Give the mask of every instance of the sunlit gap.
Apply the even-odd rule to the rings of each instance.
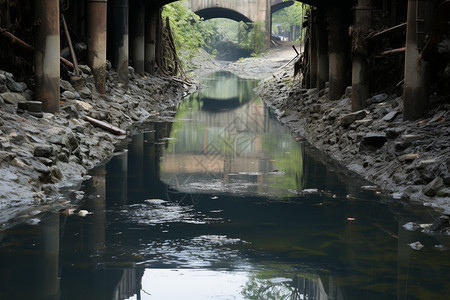
[[[255,35],[253,26],[250,23],[240,22],[225,18],[213,18],[205,21],[216,33],[207,46],[206,52],[207,51],[214,56],[216,60],[227,61],[235,61],[245,57],[249,57],[254,51]]]

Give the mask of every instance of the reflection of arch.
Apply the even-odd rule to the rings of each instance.
[[[215,111],[232,110],[241,106],[241,104],[238,97],[231,98],[227,99],[221,99],[205,97],[202,97],[201,99],[203,103],[203,110],[215,112]]]
[[[202,18],[206,20],[214,18],[225,18],[234,20],[238,22],[242,21],[248,23],[253,21],[249,19],[249,18],[242,14],[236,11],[230,9],[218,7],[215,7],[211,8],[207,8],[199,10],[195,12],[198,15]]]

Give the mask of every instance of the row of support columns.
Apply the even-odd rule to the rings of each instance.
[[[309,86],[323,89],[327,81],[329,85],[329,100],[337,100],[343,95],[349,83],[348,76],[351,66],[352,110],[356,111],[364,108],[369,97],[369,74],[368,55],[370,51],[364,38],[371,28],[373,5],[373,0],[358,0],[357,5],[354,9],[354,28],[353,39],[360,38],[353,41],[352,61],[349,60],[350,56],[348,34],[348,26],[345,22],[346,7],[336,1],[328,2],[327,6],[321,6],[311,11],[310,36],[309,51],[309,57],[310,77]],[[423,116],[427,105],[429,95],[428,82],[429,77],[427,63],[419,58],[419,53],[417,38],[418,19],[422,19],[417,16],[418,4],[421,0],[408,0],[408,6],[404,82],[404,120],[411,120],[417,119]]]
[[[85,0],[86,13],[85,18],[86,22],[87,62],[91,69],[94,77],[96,90],[101,94],[106,93],[106,62],[109,57],[113,67],[119,73],[119,78],[124,86],[128,87],[128,68],[130,59],[136,73],[147,72],[154,75],[157,52],[157,33],[159,29],[160,7],[153,6],[150,1],[138,0]],[[59,0],[35,0],[35,18],[37,26],[35,45],[35,100],[43,102],[43,112],[59,112],[60,84],[60,17]]]

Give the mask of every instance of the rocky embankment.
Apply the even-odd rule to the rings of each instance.
[[[4,228],[17,222],[36,222],[35,216],[45,211],[62,208],[83,197],[82,193],[77,191],[82,181],[87,177],[88,170],[106,161],[113,154],[116,144],[126,138],[134,124],[152,120],[159,121],[170,120],[174,114],[173,108],[186,94],[195,90],[197,86],[185,84],[181,81],[154,76],[150,77],[135,75],[132,68],[130,68],[128,89],[124,89],[118,81],[118,75],[111,70],[108,72],[106,96],[99,95],[95,90],[93,77],[88,66],[80,66],[82,75],[69,81],[61,80],[61,112],[56,114],[42,113],[40,102],[33,101],[33,93],[25,83],[17,81],[11,73],[0,71],[0,223]],[[86,116],[116,126],[119,132],[113,133],[88,122]]]
[[[347,88],[345,95],[338,101],[328,101],[328,89],[301,89],[299,78],[294,79],[290,68],[278,72],[261,82],[256,92],[271,106],[276,109],[279,119],[289,127],[299,136],[305,139],[316,148],[325,153],[348,169],[357,173],[378,186],[380,190],[389,191],[395,199],[410,199],[419,201],[425,205],[434,207],[450,215],[450,104],[441,102],[434,103],[431,109],[423,119],[416,121],[403,121],[402,116],[402,98],[383,94],[375,95],[368,100],[366,109],[356,112],[351,112],[351,87]]]

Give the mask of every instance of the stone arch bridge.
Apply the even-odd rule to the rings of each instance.
[[[295,1],[271,0],[251,0],[247,1],[237,0],[190,0],[190,8],[198,15],[206,20],[213,18],[228,18],[236,21],[251,22],[262,21],[270,23],[270,15],[275,12],[285,7],[292,5]]]

